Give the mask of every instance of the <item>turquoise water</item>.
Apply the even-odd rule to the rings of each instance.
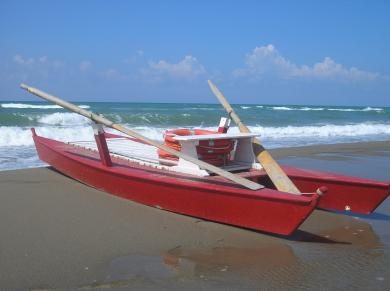
[[[233,106],[237,113],[253,132],[259,133],[264,144],[268,147],[284,147],[314,144],[382,140],[390,140],[390,107],[371,107],[309,106],[237,104]],[[36,127],[38,134],[61,140],[76,140],[90,139],[92,134],[89,120],[85,118],[66,111],[58,106],[49,104],[45,102],[25,102],[4,101],[0,103],[0,169],[7,169],[29,167],[42,165],[36,156],[29,128]],[[163,130],[181,127],[215,129],[221,116],[226,116],[224,109],[218,104],[166,103],[155,103],[83,102],[78,104],[87,109],[99,113],[116,122],[121,123],[153,139],[162,140]],[[232,127],[231,131],[237,131],[236,127]]]
[[[330,107],[324,106],[258,105],[240,104],[233,106],[237,113],[246,124],[254,126],[287,126],[324,125],[328,124],[339,125],[366,123],[383,123],[389,125],[390,121],[390,107]],[[144,125],[163,126],[215,126],[221,116],[226,116],[224,109],[218,104],[155,103],[84,102],[79,104],[86,108],[95,112],[101,113],[117,122],[121,122],[136,126]],[[55,113],[62,113],[67,112],[55,105],[50,105],[44,102],[0,102],[0,126],[38,126],[42,124],[39,118]],[[61,123],[60,117],[56,122]]]

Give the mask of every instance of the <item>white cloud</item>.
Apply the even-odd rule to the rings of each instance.
[[[194,57],[190,55],[183,57],[183,59],[177,63],[171,63],[167,61],[163,60],[156,62],[149,62],[149,67],[140,71],[147,77],[151,77],[155,80],[160,80],[166,78],[187,79],[191,80],[197,78],[197,77],[206,73],[206,71],[202,64]]]
[[[326,57],[322,62],[317,63],[312,66],[314,67],[303,66],[296,69],[295,74],[297,76],[319,78],[328,78],[350,80],[374,80],[378,78],[380,74],[371,72],[360,70],[354,67],[347,68],[342,65],[337,63],[332,59],[330,57]]]
[[[282,56],[273,45],[269,45],[255,48],[252,53],[248,54],[245,59],[246,67],[241,69],[237,69],[232,74],[237,77],[244,76],[259,78],[267,76],[275,76],[285,78],[296,78],[319,79],[332,79],[358,81],[361,80],[374,80],[378,78],[380,74],[361,70],[354,67],[347,68],[341,64],[339,64],[329,57],[325,57],[323,61],[316,63],[312,66],[305,65],[299,66]]]
[[[35,59],[33,58],[25,58],[22,56],[18,54],[13,57],[14,62],[15,62],[20,65],[30,65],[35,63]]]
[[[79,68],[81,72],[85,72],[89,70],[91,68],[92,64],[90,61],[82,61],[79,66]]]
[[[64,63],[60,61],[54,60],[50,60],[47,56],[35,57],[37,58],[31,57],[25,57],[19,54],[15,54],[13,58],[14,63],[16,64],[15,71],[15,78],[23,80],[27,80],[31,78],[40,77],[47,79],[50,75],[54,75],[53,72],[58,73],[64,68]]]
[[[56,68],[63,66],[63,63],[59,61],[53,60],[55,61],[48,60],[50,59],[46,56],[42,56],[37,58],[30,58],[24,57],[21,55],[17,54],[13,57],[13,61],[19,65],[24,66],[38,66],[42,67],[44,66]]]

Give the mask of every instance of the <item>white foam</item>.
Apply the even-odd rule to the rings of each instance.
[[[275,107],[270,107],[274,110],[278,110],[293,111],[321,111],[325,109],[326,108],[312,107],[294,107],[278,106],[273,106]]]
[[[333,111],[350,112],[360,112],[375,111],[379,112],[383,111],[383,108],[377,108],[367,107],[362,109],[350,108],[329,108],[326,110]]]
[[[356,124],[339,125],[331,124],[324,125],[302,126],[267,127],[261,126],[249,126],[250,130],[255,133],[259,133],[264,138],[276,140],[279,139],[293,139],[297,140],[321,138],[328,138],[331,140],[334,138],[356,138],[368,136],[380,136],[390,138],[390,124],[384,123],[360,123]],[[91,126],[82,124],[83,125],[77,125],[65,127],[61,126],[42,126],[36,127],[37,133],[45,137],[63,141],[93,140],[93,132]],[[12,126],[0,126],[0,147],[11,146],[29,146],[33,145],[30,129]],[[133,127],[130,125],[124,125],[142,134],[151,139],[162,141],[164,131],[172,128],[159,128],[143,126]],[[216,127],[202,127],[203,129],[216,130]],[[237,127],[233,127],[229,130],[233,132],[238,132]],[[116,133],[118,132],[109,128],[105,131]]]
[[[44,166],[45,164],[44,162],[40,161],[36,153],[35,147],[30,146],[28,147],[24,147],[21,149],[18,147],[0,147],[0,171],[3,170],[19,169],[37,167]]]
[[[367,107],[363,109],[361,110],[363,111],[383,111],[383,108],[377,108]]]
[[[297,126],[275,127],[249,126],[250,130],[268,138],[276,139],[281,138],[291,138],[300,139],[304,138],[327,137],[331,138],[334,137],[355,137],[371,135],[385,135],[390,137],[390,124],[359,123],[359,124],[336,125],[332,124],[312,126]]]
[[[259,133],[261,139],[266,146],[270,148],[323,143],[330,143],[373,140],[386,140],[390,139],[390,123],[367,123],[339,125],[331,124],[307,126],[287,126],[281,127],[249,126],[250,130],[255,133]],[[0,126],[0,170],[7,169],[33,167],[43,165],[37,158],[30,129],[26,128],[11,126]],[[82,141],[93,140],[93,134],[92,127],[88,125],[83,124],[74,126],[50,125],[36,127],[37,134],[49,138],[62,141]],[[144,126],[134,127],[128,124],[124,126],[131,128],[135,131],[151,139],[163,142],[163,133],[173,128],[159,128]],[[239,132],[238,127],[233,127],[228,131],[235,132]],[[106,128],[105,131],[120,134],[116,131],[112,129]],[[216,130],[216,127],[202,127],[203,129]]]
[[[259,133],[261,137],[274,140],[281,139],[297,140],[321,138],[329,138],[329,141],[336,140],[352,138],[362,138],[368,136],[380,137],[379,136],[390,138],[390,124],[382,123],[359,123],[357,124],[337,125],[333,124],[306,126],[294,126],[274,127],[252,126],[248,126],[251,132]],[[228,130],[232,132],[237,132],[239,131],[237,127],[232,127]],[[216,130],[216,127],[202,127],[203,129],[212,130]],[[154,136],[158,135],[159,130],[152,135]]]
[[[301,107],[303,108],[299,108],[296,110],[305,111],[322,111],[326,108],[312,107]]]
[[[243,109],[246,110],[244,109],[249,109],[252,107],[248,106],[240,106],[242,110]]]
[[[54,113],[41,116],[37,121],[42,124],[53,125],[71,126],[74,125],[85,125],[90,124],[90,120],[78,114],[74,113],[63,113],[58,112]]]
[[[313,107],[293,107],[279,106],[275,106],[273,107],[268,107],[271,109],[276,110],[295,111],[320,111],[327,110],[332,111],[351,112],[366,112],[371,111],[382,112],[384,108],[366,107],[362,109],[354,108],[333,108]]]
[[[287,110],[285,111],[291,110],[295,110],[293,108],[282,106],[274,106],[276,107],[271,107],[271,109],[276,110]]]
[[[58,105],[36,105],[32,104],[16,103],[4,103],[0,105],[3,108],[9,108],[28,109],[61,109],[62,107]],[[80,107],[85,109],[91,107],[88,105],[77,105]]]
[[[280,106],[276,106],[274,107],[270,107],[274,110],[278,110],[293,111],[321,111],[325,109],[326,108],[312,107],[292,107]]]
[[[53,139],[64,141],[85,140],[89,140],[93,138],[93,134],[92,127],[77,126],[68,128],[58,127],[36,127],[36,130],[39,135]],[[17,146],[32,146],[33,142],[31,130],[29,128],[25,128],[9,126],[0,126],[0,147]]]
[[[157,128],[141,126],[137,127],[132,127],[129,125],[125,125],[130,128],[131,128],[135,131],[151,139],[156,140],[162,142],[163,140],[163,135],[166,130],[169,130],[173,128]],[[116,133],[118,132],[113,132]]]

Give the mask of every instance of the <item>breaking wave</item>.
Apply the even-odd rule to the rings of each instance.
[[[351,112],[361,112],[376,111],[378,112],[383,111],[383,108],[378,108],[366,107],[362,109],[350,108],[330,108],[326,110],[332,111],[336,111]]]
[[[56,113],[45,115],[39,118],[38,117],[38,122],[42,124],[55,125],[69,126],[76,125],[85,125],[90,123],[91,121],[85,117],[82,116],[75,113],[62,113],[56,112]]]
[[[33,104],[15,103],[2,103],[4,104],[0,104],[1,107],[4,108],[26,109],[61,109],[62,107],[58,105],[37,105]],[[91,107],[88,105],[77,105],[80,107],[86,109]]]
[[[307,137],[313,138],[318,137],[359,137],[373,135],[384,135],[390,137],[390,124],[358,123],[360,124],[336,125],[332,124],[312,126],[297,126],[275,127],[267,127],[257,126],[253,127],[249,126],[251,131],[259,133],[263,136],[274,139],[281,138],[290,138],[301,139]]]
[[[277,110],[294,111],[321,111],[325,110],[325,108],[313,107],[295,107],[277,106],[273,106],[275,107],[270,107],[270,109]]]
[[[327,138],[329,143],[334,139],[349,142],[351,137],[354,140],[361,138],[363,140],[367,137],[376,137],[380,136],[383,139],[390,139],[390,124],[383,123],[379,124],[367,123],[358,123],[360,124],[336,125],[332,124],[312,126],[295,126],[275,127],[249,126],[250,130],[255,133],[259,133],[261,137],[270,140],[295,140],[303,143],[310,138],[311,142],[317,138]],[[76,126],[62,127],[63,123],[70,124],[62,119],[53,123],[59,126],[37,126],[36,130],[38,134],[50,138],[64,141],[85,140],[93,140],[93,132],[91,126],[84,123],[78,123],[75,121]],[[29,146],[33,145],[30,128],[8,126],[0,126],[0,147],[13,146]],[[134,130],[152,139],[162,141],[163,132],[171,128],[164,128],[143,126],[133,127],[126,125]],[[232,127],[231,132],[238,132],[238,128]],[[204,129],[215,130],[215,127],[203,127]],[[110,129],[107,129],[108,132],[114,132]],[[285,146],[289,146],[288,142]]]
[[[271,109],[276,110],[296,110],[296,109],[288,107],[282,106],[273,106],[275,107],[270,107]]]
[[[66,128],[60,127],[35,127],[38,134],[49,138],[64,141],[71,141],[78,140],[91,139],[93,132],[91,127],[78,126],[76,127],[70,127]],[[7,126],[2,126],[0,129],[0,147],[17,146],[32,146],[33,144],[32,136],[30,128],[26,128]]]
[[[273,110],[295,111],[322,111],[326,110],[331,111],[352,112],[367,112],[372,111],[381,112],[385,109],[381,108],[371,107],[360,108],[362,109],[356,108],[333,108],[313,107],[294,107],[278,106],[274,106],[272,107],[268,107]]]
[[[307,107],[303,107],[296,110],[307,111],[322,111],[326,109],[324,108],[317,108]]]
[[[240,116],[248,125],[251,131],[259,134],[262,141],[267,148],[333,143],[384,140],[390,140],[390,108],[384,107],[325,106],[305,105],[281,105],[237,104],[236,108],[240,110]],[[55,140],[68,141],[93,140],[93,134],[90,120],[79,115],[62,110],[59,106],[43,103],[4,101],[0,103],[0,170],[7,169],[33,167],[44,164],[37,157],[30,129],[34,127],[38,134]],[[215,130],[220,116],[226,116],[223,107],[216,104],[125,104],[121,106],[115,103],[84,103],[83,108],[92,108],[114,122],[122,124],[152,139],[162,142],[164,130],[182,127],[194,127]],[[231,127],[230,132],[238,132],[237,127]],[[115,130],[105,129],[110,133]]]

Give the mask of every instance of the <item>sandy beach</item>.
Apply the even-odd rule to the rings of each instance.
[[[0,1],[0,291],[105,290],[192,290],[197,291],[256,290],[390,290],[390,1],[23,1]],[[258,138],[257,148],[262,167],[251,153],[253,140]]]
[[[292,237],[280,237],[211,222],[172,213],[134,203],[91,188],[61,174],[49,167],[0,172],[0,289],[5,290],[102,290],[111,288],[117,290],[139,289],[238,290],[278,289],[361,290],[385,290],[390,281],[390,199],[386,200],[372,216],[355,216],[316,210]],[[381,142],[327,145],[272,150],[273,155],[282,163],[302,167],[342,173],[380,180],[390,180],[390,141]]]

